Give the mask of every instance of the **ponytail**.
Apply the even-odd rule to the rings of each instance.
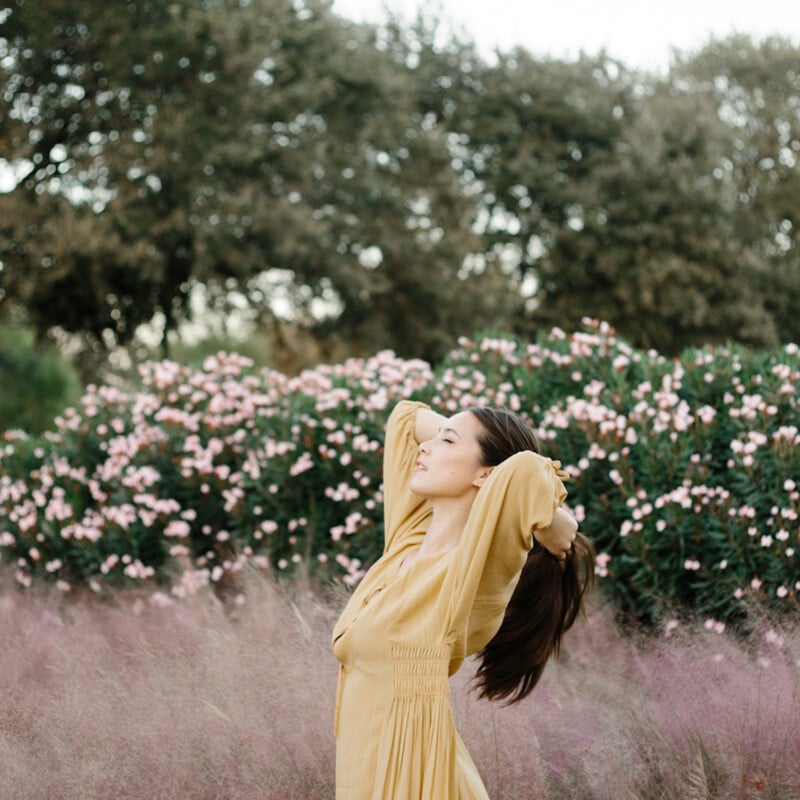
[[[537,683],[550,656],[558,656],[563,635],[572,625],[583,607],[584,594],[594,583],[595,550],[590,540],[578,532],[573,546],[564,561],[551,554],[535,542],[528,555],[519,580],[508,605],[500,628],[493,638],[478,654],[480,662],[475,678],[475,685],[479,696],[494,700],[506,699],[513,704],[528,695]],[[478,440],[481,448],[482,464],[494,466],[517,452],[527,450],[539,453],[539,446],[534,432],[521,417],[507,410],[480,407],[469,409],[483,425]]]
[[[584,595],[594,584],[594,548],[590,540],[578,532],[574,544],[563,562],[535,542],[528,555],[519,580],[508,605],[500,628],[493,638],[478,654],[480,662],[475,678],[475,686],[480,696],[492,700],[507,699],[508,704],[515,703],[529,694],[538,682],[550,656],[558,657],[563,635],[572,625],[583,606]]]

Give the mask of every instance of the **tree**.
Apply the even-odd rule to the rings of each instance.
[[[784,38],[772,37],[757,44],[746,36],[734,36],[724,40],[713,42],[698,52],[681,57],[673,68],[674,79],[709,97],[732,136],[732,145],[724,165],[726,177],[736,188],[735,226],[737,237],[755,252],[763,268],[758,277],[779,341],[800,341],[800,324],[796,311],[800,297],[800,216],[797,199],[800,194],[800,109],[797,99],[800,94],[800,47]]]
[[[464,193],[451,166],[447,139],[440,129],[428,123],[419,104],[420,66],[414,66],[419,34],[391,28],[381,34],[372,27],[331,22],[323,13],[308,19],[301,42],[286,42],[273,67],[275,86],[283,86],[284,76],[313,71],[302,96],[303,106],[289,123],[275,121],[270,108],[257,104],[251,111],[255,126],[269,126],[271,136],[259,141],[258,147],[273,148],[276,141],[285,148],[279,182],[265,191],[262,183],[251,178],[268,154],[257,151],[227,166],[236,176],[236,185],[254,199],[252,215],[258,215],[260,231],[272,230],[272,236],[260,235],[256,242],[270,264],[292,271],[296,306],[304,307],[328,293],[335,312],[319,324],[305,316],[324,340],[343,342],[349,352],[361,353],[390,345],[401,353],[435,359],[442,355],[466,326],[495,323],[507,309],[495,288],[505,280],[493,270],[477,275],[462,269],[466,257],[478,248],[477,239],[467,228],[474,200]]]
[[[164,351],[180,321],[192,317],[192,295],[201,286],[207,304],[224,319],[238,302],[262,325],[280,333],[278,303],[283,298],[294,326],[316,341],[319,357],[359,354],[385,347],[436,361],[460,334],[495,326],[529,334],[545,324],[573,325],[585,314],[609,319],[635,343],[675,351],[688,344],[732,338],[759,345],[797,337],[797,174],[798,130],[796,48],[776,40],[758,46],[735,38],[677,62],[665,81],[641,76],[603,55],[570,62],[537,59],[519,49],[486,64],[470,41],[443,36],[435,21],[423,18],[408,29],[390,18],[382,28],[350,23],[333,14],[328,0],[145,0],[94,7],[72,0],[12,0],[0,17],[0,138],[17,183],[0,198],[0,310],[23,310],[40,335],[78,334],[96,358],[132,339],[142,322],[162,320]]]
[[[542,294],[537,316],[571,326],[586,313],[607,320],[643,347],[657,347],[661,352],[676,353],[688,345],[732,339],[758,345],[771,345],[777,342],[777,330],[766,305],[762,266],[754,252],[743,243],[736,230],[735,193],[723,169],[730,143],[728,133],[707,98],[662,85],[648,98],[618,145],[617,158],[599,167],[592,176],[595,191],[587,193],[574,222],[557,233],[552,248],[540,259]]]
[[[765,215],[743,219],[753,208],[754,189],[740,180],[749,169],[733,167],[742,144],[724,112],[742,92],[738,87],[721,98],[677,67],[665,80],[639,76],[604,58],[549,66],[518,53],[481,72],[480,86],[458,123],[470,135],[464,139],[471,172],[481,183],[486,247],[500,253],[510,250],[535,293],[516,325],[521,333],[554,323],[571,329],[585,314],[610,321],[636,344],[675,353],[687,345],[736,339],[749,344],[770,346],[792,335],[779,298],[797,296],[787,289],[788,259],[770,257],[782,239],[779,230],[795,230],[785,211],[772,229]],[[783,118],[791,109],[790,58],[768,58],[753,81],[757,102],[759,79],[769,88],[773,71],[783,89],[779,105]],[[781,130],[780,116],[775,111],[763,130]],[[742,164],[751,164],[757,150],[751,144]],[[729,52],[714,69],[736,61]],[[791,160],[785,147],[774,159]],[[788,186],[785,175],[773,185]]]
[[[19,174],[15,188],[1,199],[0,259],[3,265],[1,302],[24,307],[40,334],[55,326],[84,334],[94,348],[127,342],[138,325],[160,310],[170,322],[185,309],[186,285],[192,273],[197,234],[191,210],[206,190],[204,157],[209,137],[220,138],[236,124],[226,116],[233,87],[215,79],[223,63],[209,14],[195,11],[192,3],[141,2],[95,6],[58,0],[33,3],[15,0],[4,18],[4,80],[2,137],[8,142],[9,162]]]
[[[203,283],[212,303],[222,306],[235,289],[266,317],[273,313],[265,273],[281,269],[287,276],[294,313],[319,336],[343,341],[351,352],[386,346],[428,357],[441,355],[467,322],[490,324],[500,312],[500,302],[486,303],[485,285],[498,279],[492,274],[464,275],[461,264],[475,243],[463,224],[472,207],[451,171],[446,143],[438,130],[424,126],[408,55],[412,43],[380,44],[375,28],[339,21],[325,2],[291,3],[287,0],[221,1],[206,4],[147,2],[91,7],[70,0],[16,1],[5,19],[5,110],[2,134],[10,144],[10,163],[21,173],[15,189],[0,199],[0,258],[3,264],[1,302],[25,307],[39,332],[59,327],[82,334],[97,351],[130,341],[138,325],[161,313],[165,336],[189,313],[192,287]]]
[[[0,383],[3,387],[0,397],[0,433],[12,429],[20,429],[34,435],[52,429],[54,417],[67,406],[78,402],[80,395],[80,385],[77,375],[64,358],[54,347],[38,348],[34,346],[33,337],[30,331],[3,323],[0,327]]]
[[[633,100],[633,78],[622,65],[603,55],[571,62],[536,59],[522,49],[498,56],[496,64],[488,65],[476,57],[466,60],[463,52],[454,51],[429,90],[430,112],[450,131],[454,168],[459,171],[463,185],[478,196],[470,227],[481,235],[481,259],[506,271],[528,303],[517,303],[507,318],[506,326],[531,336],[538,326],[554,322],[553,314],[530,315],[532,309],[552,301],[542,286],[544,257],[553,257],[560,236],[574,225],[596,196],[595,174],[616,158],[617,146],[622,137]],[[562,310],[554,317],[567,324]]]

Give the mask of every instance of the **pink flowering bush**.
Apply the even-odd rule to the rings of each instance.
[[[668,360],[654,352],[638,351],[616,337],[610,326],[586,319],[587,330],[569,335],[556,329],[539,342],[528,344],[509,339],[464,340],[437,376],[433,402],[450,410],[486,401],[521,411],[536,426],[543,452],[561,462],[571,476],[569,504],[598,548],[596,573],[622,609],[642,621],[655,622],[670,605],[691,608],[716,624],[740,618],[751,604],[776,610],[797,609],[800,592],[800,522],[800,432],[798,428],[798,396],[800,361],[796,344],[768,353],[753,353],[735,347],[686,351],[680,359]]]
[[[111,387],[89,387],[80,405],[56,419],[56,430],[35,441],[18,432],[7,432],[0,462],[0,556],[15,562],[17,581],[27,587],[35,577],[52,578],[65,592],[79,582],[100,593],[106,585],[147,581],[157,585],[156,602],[169,602],[211,584],[224,586],[247,562],[289,573],[301,564],[333,570],[353,584],[381,544],[381,450],[385,417],[391,404],[427,385],[433,376],[427,364],[382,353],[372,358],[308,371],[293,379],[272,371],[254,371],[249,360],[228,353],[207,359],[202,370],[192,370],[171,362],[145,363],[140,370],[142,389],[126,393]]]
[[[143,364],[139,388],[89,387],[79,406],[56,419],[55,430],[35,440],[19,432],[6,432],[0,458],[0,560],[14,563],[19,584],[46,577],[66,592],[79,583],[99,592],[115,584],[151,584],[153,601],[164,605],[209,585],[236,592],[236,575],[247,562],[286,575],[301,567],[355,583],[380,552],[383,537],[380,465],[384,422],[391,406],[405,396],[426,400],[446,413],[483,403],[509,407],[528,417],[538,430],[544,453],[560,460],[571,476],[569,504],[598,546],[597,575],[622,610],[653,623],[672,605],[694,609],[716,626],[741,618],[749,605],[783,612],[797,608],[800,582],[796,551],[800,544],[800,438],[797,401],[800,361],[795,344],[764,354],[732,347],[689,351],[676,360],[632,348],[603,323],[587,320],[585,330],[568,334],[556,329],[532,344],[503,336],[462,340],[436,372],[426,362],[400,359],[390,352],[306,371],[296,377],[254,368],[248,358],[220,353],[195,370],[170,362]]]

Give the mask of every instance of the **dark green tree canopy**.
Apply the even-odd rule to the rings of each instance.
[[[0,158],[13,187],[0,197],[0,312],[20,314],[41,333],[68,331],[99,353],[132,340],[140,323],[162,319],[165,344],[180,322],[191,317],[193,290],[202,286],[208,303],[224,316],[234,295],[265,323],[276,315],[277,282],[297,324],[331,353],[362,353],[384,347],[436,360],[460,334],[493,326],[527,333],[554,323],[569,327],[585,314],[606,319],[636,343],[674,352],[689,344],[734,339],[760,346],[800,337],[796,316],[798,256],[799,48],[788,41],[731,38],[679,59],[665,78],[646,77],[603,55],[571,61],[536,59],[522,49],[485,61],[470,41],[448,36],[424,17],[411,27],[357,25],[337,17],[325,0],[189,0],[91,4],[69,0],[7,0],[0,12]]]

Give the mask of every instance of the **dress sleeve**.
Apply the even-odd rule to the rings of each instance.
[[[423,403],[404,400],[397,403],[388,420],[385,438],[383,469],[384,519],[385,539],[384,553],[403,545],[410,534],[421,529],[430,513],[430,503],[410,492],[409,484],[419,450],[414,435],[414,428],[417,408],[429,408]]]
[[[450,570],[449,640],[453,645],[453,657],[459,659],[478,651],[492,638],[498,629],[532,544],[532,530],[548,526],[567,493],[562,481],[566,476],[559,463],[529,451],[516,454],[496,467],[479,491],[455,554],[455,562]]]

